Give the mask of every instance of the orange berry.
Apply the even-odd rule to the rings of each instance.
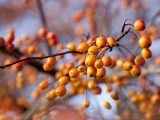
[[[128,61],[124,61],[123,65],[123,69],[128,71],[132,69],[133,65],[133,63],[131,61],[127,60]]]
[[[112,48],[112,47],[116,46],[117,42],[113,37],[109,37],[108,36],[107,41],[108,46]]]
[[[82,103],[82,105],[84,108],[88,108],[90,106],[90,102],[88,100],[84,100]]]
[[[111,63],[112,64],[108,67],[111,69],[115,67],[116,65],[116,60],[112,60]]]
[[[116,63],[116,64],[121,70],[123,67],[124,61],[122,59],[118,59]]]
[[[106,87],[106,91],[109,92],[113,91],[112,90],[112,89],[111,85],[107,85]]]
[[[90,65],[87,69],[87,75],[90,77],[94,77],[95,76],[97,71],[95,67],[91,66]]]
[[[151,45],[151,41],[149,37],[147,36],[142,36],[142,38],[141,36],[139,40],[138,43],[139,41],[139,46],[142,48],[149,48]]]
[[[91,55],[93,54],[89,55],[86,57],[85,63],[87,66],[91,66],[95,64],[96,59],[95,55]]]
[[[134,58],[134,63],[139,66],[143,66],[145,63],[145,62],[144,58],[140,56],[136,56],[135,60]]]
[[[85,53],[88,49],[88,47],[89,47],[87,43],[83,42],[79,44],[81,45],[78,46],[78,51],[83,52],[81,53]]]
[[[6,39],[6,41],[10,43],[14,41],[15,37],[14,33],[11,33],[7,35],[5,39]]]
[[[44,80],[40,82],[39,87],[43,90],[48,88],[49,84],[48,80]]]
[[[111,104],[107,101],[105,101],[104,100],[103,105],[106,109],[111,109],[112,108]]]
[[[150,49],[148,48],[143,48],[141,52],[141,53],[143,57],[143,58],[148,59],[152,57],[152,53]]]
[[[61,76],[63,77],[60,77],[58,81],[59,83],[59,85],[67,85],[69,80],[70,79],[66,76]]]
[[[94,88],[96,84],[94,80],[90,80],[90,82],[89,80],[87,84],[88,88],[89,89],[90,89]]]
[[[43,64],[43,70],[46,71],[51,71],[53,68],[53,66],[47,63]]]
[[[93,94],[97,95],[100,94],[101,94],[102,90],[99,86],[95,86],[95,87],[91,89]]]
[[[98,52],[98,48],[95,46],[90,46],[88,49],[88,54],[91,54],[96,55]]]
[[[56,89],[52,89],[54,90],[49,91],[45,96],[46,99],[50,101],[56,98],[57,94],[56,96]]]
[[[32,45],[28,47],[27,52],[27,53],[31,55],[32,54],[36,52],[36,46],[34,45]]]
[[[106,69],[102,67],[102,68],[97,69],[97,71],[96,76],[99,77],[104,77],[106,74]]]
[[[106,45],[106,38],[101,36],[99,37],[97,37],[96,40],[96,46],[99,48],[105,47]]]
[[[59,96],[64,96],[66,93],[66,88],[63,86],[58,86],[56,89],[56,95]]]
[[[141,68],[139,66],[135,65],[134,65],[130,71],[131,75],[134,76],[139,76],[141,73]]]
[[[102,59],[104,66],[106,66],[106,67],[111,65],[112,64],[112,60],[111,57],[107,56],[103,56]]]
[[[118,100],[119,98],[118,93],[116,91],[112,91],[110,95],[113,100]]]
[[[72,78],[77,78],[79,76],[79,72],[76,68],[72,68],[69,72],[69,76]]]
[[[94,67],[98,69],[102,67],[103,67],[103,61],[101,59],[97,59],[95,62],[94,66],[96,66]]]
[[[142,20],[136,20],[134,24],[134,26],[135,30],[140,31],[144,30],[145,28],[145,22]]]
[[[46,37],[47,33],[47,29],[43,28],[40,28],[38,32],[38,35],[41,37]]]
[[[47,63],[52,66],[54,66],[56,63],[57,62],[55,57],[49,57],[51,58],[47,58]]]
[[[84,65],[79,65],[81,66],[78,66],[77,70],[81,73],[85,71],[86,69]]]
[[[66,68],[67,69],[69,69],[70,70],[75,67],[75,66],[74,62],[70,61],[68,63],[67,61]]]
[[[71,51],[72,51],[76,50],[76,46],[74,42],[69,42],[67,45],[67,49]]]

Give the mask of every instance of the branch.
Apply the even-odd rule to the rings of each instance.
[[[71,53],[83,54],[81,52],[77,51],[67,51],[65,52],[55,54],[42,57],[27,57],[23,59],[18,60],[12,63],[1,66],[0,67],[2,69],[4,69],[5,68],[13,65],[24,61],[29,61],[29,64],[31,60],[35,60],[39,59],[40,60],[51,57],[54,57],[66,54]]]
[[[16,48],[12,51],[10,51],[10,52],[5,49],[5,46],[1,47],[0,46],[0,51],[2,51],[2,52],[11,56],[17,59],[18,59],[23,56],[25,56],[25,54],[24,54],[21,52],[20,52],[18,48]],[[56,69],[52,69],[54,70],[48,72],[43,70],[43,68],[42,63],[36,60],[33,61],[26,64],[28,64],[32,66],[38,70],[38,71],[50,74],[54,76],[57,70]]]

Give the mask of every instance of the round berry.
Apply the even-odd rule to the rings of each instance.
[[[66,93],[66,88],[63,86],[58,86],[56,89],[56,95],[59,96],[64,96]]]
[[[87,69],[87,75],[90,77],[94,77],[95,76],[97,71],[95,67],[91,66],[90,65]]]
[[[86,69],[84,65],[79,65],[81,66],[78,66],[77,70],[81,73],[83,73]]]
[[[48,80],[44,80],[40,82],[39,87],[43,90],[48,88],[49,84]]]
[[[106,38],[101,36],[99,37],[97,37],[96,40],[96,46],[99,48],[105,47],[106,45]]]
[[[134,58],[134,63],[139,66],[143,66],[145,63],[145,59],[144,58],[140,56],[136,56],[135,60]]]
[[[103,68],[97,69],[97,71],[96,76],[99,77],[104,77],[106,74],[106,69],[102,67]]]
[[[56,89],[52,89],[54,90],[49,91],[45,96],[46,99],[50,101],[56,98],[57,94],[56,96]]]
[[[90,82],[89,80],[87,84],[88,88],[89,89],[90,89],[94,88],[96,84],[94,80],[90,80]]]
[[[134,65],[130,71],[131,75],[134,76],[139,76],[141,73],[141,68],[139,66],[135,65]]]
[[[91,55],[93,54],[89,55],[88,55],[85,60],[85,64],[88,66],[91,66],[95,64],[96,59],[95,55]]]
[[[96,55],[98,53],[98,49],[97,46],[90,46],[88,49],[88,54],[91,54]]]
[[[82,103],[82,105],[84,108],[88,108],[90,106],[90,102],[88,100],[84,100]]]
[[[56,63],[57,62],[55,57],[49,57],[51,58],[47,58],[47,63],[51,65],[52,66],[54,66]]]
[[[111,109],[112,108],[111,104],[107,101],[105,101],[104,103],[103,101],[103,106],[107,109]]]
[[[97,59],[95,62],[94,66],[96,66],[94,67],[98,69],[102,67],[103,67],[103,61],[101,59]]]
[[[66,76],[61,76],[63,77],[60,77],[59,81],[58,79],[59,85],[67,85],[67,84],[69,80],[70,79]]]
[[[92,88],[92,92],[94,95],[98,95],[101,94],[102,90],[99,86],[94,86],[96,87]]]
[[[108,46],[112,48],[112,47],[116,46],[117,42],[113,37],[108,37],[107,40]]]
[[[119,98],[118,93],[116,91],[112,91],[110,95],[113,100],[118,100]]]
[[[76,50],[76,46],[74,42],[69,42],[67,45],[67,49],[71,51],[72,51]]]
[[[134,24],[134,26],[135,30],[139,31],[143,31],[145,28],[145,22],[142,20],[136,20]]]
[[[142,48],[149,48],[151,45],[151,41],[149,37],[147,36],[142,36],[141,38],[140,36],[139,42],[139,46]]]
[[[143,58],[148,59],[152,57],[152,53],[150,49],[148,48],[143,48],[141,52],[141,53],[143,57]]]
[[[69,72],[69,76],[72,78],[77,78],[79,76],[79,72],[76,68],[72,68]]]
[[[87,43],[83,42],[84,43],[80,43],[80,45],[78,47],[78,51],[82,52],[83,53],[84,53],[88,50],[88,46],[89,47]]]
[[[131,61],[127,60],[128,61],[124,61],[123,65],[123,69],[128,71],[132,69],[133,65],[133,63]]]
[[[111,57],[107,56],[103,56],[102,59],[104,67],[105,65],[106,67],[111,65],[112,64],[112,60]]]

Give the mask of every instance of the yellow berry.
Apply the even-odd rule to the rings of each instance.
[[[98,49],[97,46],[90,46],[88,49],[88,54],[91,54],[96,55],[98,53]]]
[[[99,37],[97,37],[96,40],[96,46],[99,48],[105,47],[106,45],[106,38],[101,36]]]
[[[82,103],[82,105],[84,108],[88,108],[90,106],[90,102],[88,100],[84,100]]]
[[[123,69],[128,71],[132,69],[133,65],[134,64],[130,61],[128,60],[124,62],[123,65]]]
[[[141,36],[139,40],[138,43],[139,41],[139,46],[142,48],[149,48],[151,45],[151,41],[149,37],[147,36],[142,36],[142,38]]]
[[[69,80],[70,79],[66,76],[61,76],[63,77],[60,77],[59,81],[58,79],[59,85],[67,85],[67,84]]]
[[[48,88],[49,84],[48,80],[44,80],[40,82],[42,83],[39,84],[39,87],[43,90]]]
[[[97,59],[95,62],[94,66],[96,66],[94,67],[98,69],[102,67],[103,67],[103,61],[101,59]]]
[[[93,54],[89,55],[86,57],[85,63],[87,66],[91,66],[95,64],[96,59],[95,55],[91,55]]]
[[[95,76],[97,71],[95,67],[91,66],[90,65],[87,69],[87,75],[90,77],[94,77]]]
[[[143,48],[141,52],[141,53],[143,57],[143,58],[148,59],[152,57],[152,53],[150,49],[148,48]]]
[[[105,101],[104,100],[103,105],[106,109],[111,109],[112,108],[111,104],[107,101]]]
[[[107,40],[108,46],[112,48],[112,47],[116,46],[117,42],[113,37],[108,37]]]
[[[69,76],[72,78],[77,78],[79,76],[79,72],[76,68],[72,68],[69,72]]]
[[[106,67],[111,65],[112,64],[112,60],[111,57],[107,56],[103,56],[102,59],[104,66],[106,66]]]

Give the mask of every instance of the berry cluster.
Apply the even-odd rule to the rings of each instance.
[[[151,41],[149,37],[147,36],[141,36],[139,39],[138,43],[141,48],[142,48],[142,53],[141,51],[142,56],[138,55],[135,55],[119,42],[125,35],[129,33],[131,28],[127,30],[125,30],[125,26],[129,25],[134,27],[134,29],[138,32],[143,31],[145,28],[145,24],[143,20],[138,20],[136,21],[135,21],[134,25],[130,24],[126,24],[126,20],[122,28],[122,32],[118,38],[102,36],[92,37],[88,37],[87,35],[87,41],[81,41],[77,48],[74,42],[72,42],[68,43],[67,48],[68,50],[73,51],[77,50],[76,51],[80,52],[80,54],[73,54],[79,64],[78,66],[73,62],[69,62],[60,66],[59,72],[57,72],[55,77],[59,80],[58,81],[55,88],[47,93],[46,95],[46,99],[51,100],[52,100],[59,96],[63,96],[65,95],[67,91],[66,89],[66,85],[70,84],[71,86],[71,94],[82,94],[86,93],[86,97],[87,95],[87,91],[91,91],[93,94],[97,95],[102,93],[102,89],[99,85],[99,83],[108,83],[107,70],[106,68],[111,69],[117,67],[127,72],[133,77],[138,76],[141,74],[141,68],[145,63],[145,59],[148,59],[152,57],[152,54],[149,48],[151,45]],[[125,59],[120,57],[119,58],[115,58],[105,55],[106,51],[110,51],[111,52],[115,47],[119,48],[119,49],[122,54],[124,54],[122,50],[120,48],[123,48],[129,52],[132,56],[130,59],[126,58]],[[47,62],[43,65],[43,70],[48,71],[52,70],[55,64],[56,64],[56,59],[58,58],[52,57],[51,58],[47,58]],[[110,92],[111,96],[112,99],[117,100],[119,99],[118,94],[115,90],[112,90],[112,87],[108,84],[106,88],[106,92]],[[50,83],[48,81],[44,80],[39,85],[41,89],[46,89],[48,88]],[[89,107],[90,103],[87,99],[85,99],[82,104],[84,108]],[[111,104],[107,101],[106,100],[103,104],[104,108],[111,109]],[[121,103],[117,102],[118,106]]]

